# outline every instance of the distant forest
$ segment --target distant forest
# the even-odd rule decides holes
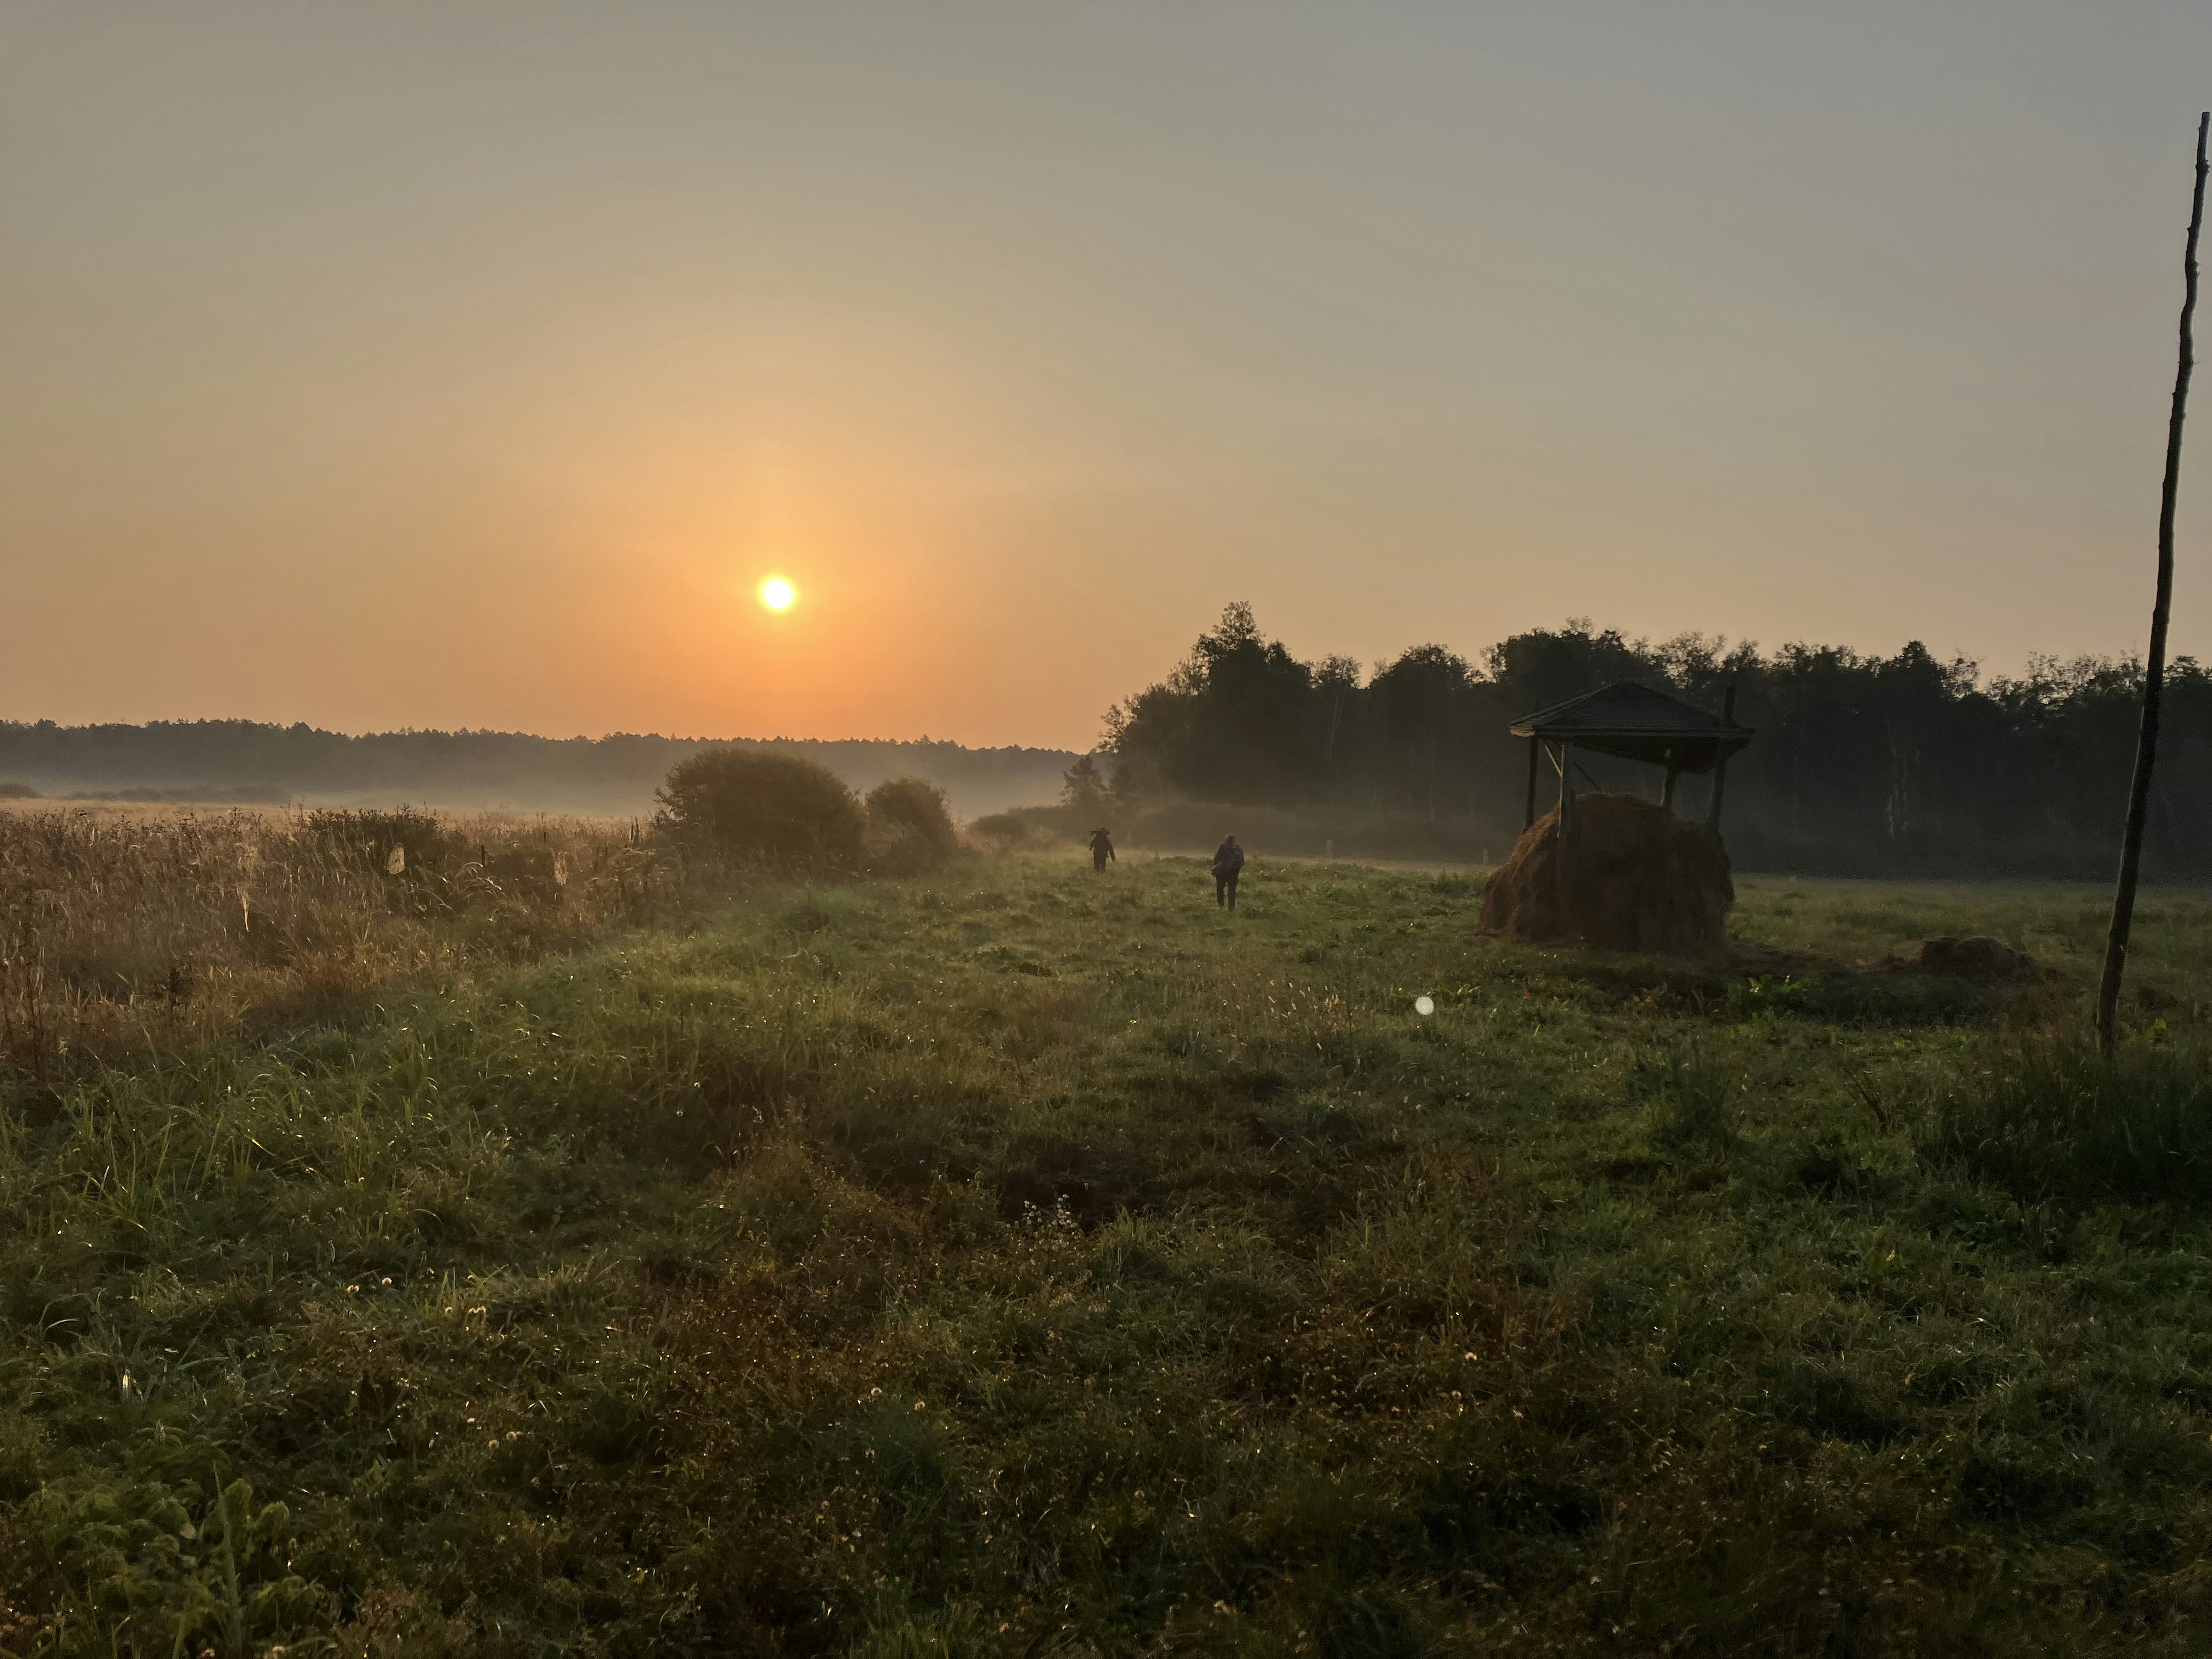
[[[1527,744],[1507,734],[1518,714],[1616,680],[1639,681],[1719,712],[1726,687],[1735,685],[1736,718],[1758,735],[1729,767],[1722,827],[1739,868],[1808,873],[2041,876],[2104,880],[2114,871],[2138,713],[2140,665],[2099,659],[2037,659],[2020,678],[1984,678],[1972,661],[1937,659],[1916,641],[1887,658],[1832,647],[1789,645],[1770,653],[1690,634],[1655,645],[1583,622],[1513,635],[1471,661],[1439,645],[1418,646],[1365,675],[1346,657],[1304,662],[1261,633],[1248,605],[1233,605],[1170,677],[1116,706],[1108,715],[1113,793],[1127,808],[1176,795],[1273,808],[1357,808],[1455,821],[1504,847],[1522,827]],[[2164,732],[2148,835],[2145,871],[2154,879],[2212,877],[2212,674],[2185,658],[2169,670]],[[1593,781],[1657,792],[1656,773],[1590,755],[1578,787]],[[1706,785],[1686,779],[1677,807],[1701,816]],[[1557,776],[1546,768],[1539,811],[1556,799]]]
[[[0,722],[0,793],[9,783],[50,795],[220,802],[303,800],[318,804],[395,803],[622,815],[650,811],[653,790],[677,761],[711,744],[707,739],[630,735],[558,739],[509,732],[411,731],[354,736],[297,725],[283,726],[238,720],[64,726],[50,722]],[[897,775],[923,775],[946,789],[956,812],[966,817],[1052,798],[1073,752],[1017,747],[970,750],[950,742],[774,739],[748,744],[790,751],[819,761],[858,789]]]
[[[1109,711],[1103,776],[1071,750],[970,748],[946,742],[765,740],[757,744],[817,758],[857,788],[904,774],[930,777],[966,818],[1063,795],[1087,825],[1096,808],[1151,846],[1210,844],[1229,823],[1261,851],[1319,851],[1328,836],[1345,852],[1470,856],[1508,847],[1521,828],[1527,749],[1507,728],[1521,714],[1618,679],[1650,684],[1716,711],[1733,684],[1737,718],[1758,734],[1730,767],[1723,830],[1740,869],[1808,873],[2039,876],[2106,880],[2115,864],[2137,715],[2139,665],[2097,659],[2033,661],[2020,678],[1984,678],[1972,661],[1937,659],[1916,641],[1887,657],[1802,644],[1769,652],[1692,635],[1654,643],[1578,622],[1514,635],[1470,660],[1440,645],[1419,646],[1368,672],[1343,656],[1304,662],[1261,633],[1248,605],[1234,605],[1169,677]],[[489,732],[403,732],[353,736],[307,727],[217,720],[76,726],[0,720],[0,793],[175,799],[484,806],[587,813],[644,813],[669,767],[709,740],[637,735],[563,739]],[[2185,658],[2172,665],[2145,856],[2150,879],[2212,878],[2212,673]],[[1657,789],[1655,773],[1584,755],[1578,782]],[[1677,805],[1702,815],[1705,782],[1686,778]],[[1236,806],[1233,820],[1191,804]],[[1557,794],[1547,768],[1539,803]]]

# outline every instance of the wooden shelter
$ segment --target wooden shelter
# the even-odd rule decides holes
[[[1677,780],[1683,773],[1714,775],[1705,823],[1717,830],[1728,760],[1755,734],[1734,722],[1734,686],[1728,687],[1720,716],[1668,694],[1626,680],[1549,705],[1522,717],[1510,728],[1512,735],[1530,740],[1525,824],[1534,823],[1540,761],[1548,755],[1560,778],[1560,821],[1565,827],[1572,813],[1571,757],[1576,748],[1660,766],[1666,774],[1661,802],[1672,809]]]

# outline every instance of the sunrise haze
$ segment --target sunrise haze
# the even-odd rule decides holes
[[[2196,117],[2212,78],[2212,13],[2200,8],[1290,7],[197,6],[0,8],[0,535],[9,583],[0,714],[76,721],[232,715],[356,731],[428,726],[1090,745],[1104,707],[1163,672],[1234,598],[1298,652],[1378,659],[1431,639],[1465,650],[1571,615],[1653,636],[1686,629],[1893,650],[1910,637],[2014,672],[2033,654],[2142,649]],[[2212,491],[2184,487],[2175,648],[2212,654],[2203,556]]]

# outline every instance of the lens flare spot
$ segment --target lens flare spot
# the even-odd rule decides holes
[[[794,604],[798,596],[793,583],[781,575],[771,575],[762,581],[757,592],[760,603],[769,611],[778,612],[788,611]]]

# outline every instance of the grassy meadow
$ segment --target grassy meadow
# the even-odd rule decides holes
[[[1132,860],[1097,876],[1073,853],[1023,851],[908,882],[752,890],[636,917],[615,906],[533,948],[396,959],[316,999],[10,1070],[0,1124],[0,1653],[64,1655],[2196,1654],[2212,1645],[2212,1243],[2199,1145],[2212,902],[2160,893],[2139,913],[2123,1065],[2099,1068],[2049,1036],[2081,1021],[2106,901],[2088,890],[1745,881],[1728,964],[1528,947],[1476,936],[1470,874],[1258,861],[1231,917],[1196,859]],[[1932,935],[1969,931],[2027,947],[2053,975],[2007,990],[1847,969]]]

